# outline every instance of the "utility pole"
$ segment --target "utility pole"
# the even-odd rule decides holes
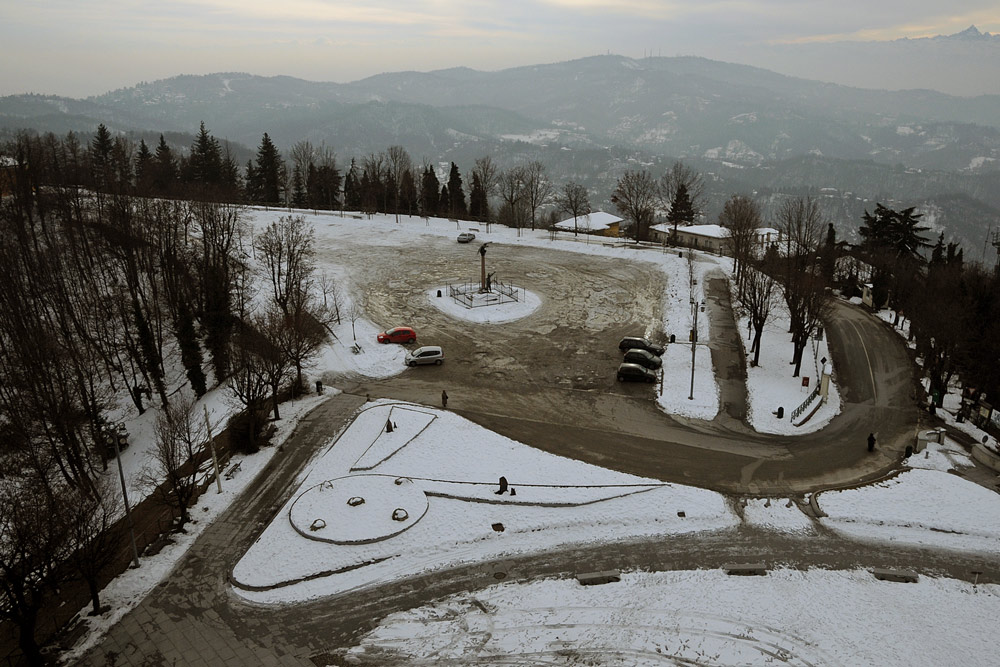
[[[208,438],[213,464],[214,471],[217,482],[217,493],[222,494],[222,488],[220,471],[212,434],[211,426],[207,409],[207,405],[203,405]]]
[[[691,376],[689,400],[693,400],[693,396],[695,373],[696,345],[698,337],[698,313],[701,307],[703,307],[703,302],[700,304],[692,298],[691,302],[693,315],[693,327],[691,331],[691,352],[692,356],[691,369]]]
[[[131,542],[131,546],[133,557],[133,567],[137,569],[140,565],[135,538],[134,525],[131,515],[130,505],[127,493],[127,487],[122,465],[120,453],[119,439],[125,439],[124,430],[120,428],[117,433],[109,433],[114,446],[123,494],[124,504]]]

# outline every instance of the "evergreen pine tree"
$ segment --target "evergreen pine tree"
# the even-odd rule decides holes
[[[155,153],[152,180],[152,192],[159,195],[168,195],[173,191],[177,178],[177,166],[172,151],[165,141],[162,133],[159,138],[159,143]]]
[[[474,220],[485,220],[488,216],[488,199],[487,194],[482,185],[478,172],[474,170],[469,203],[469,215]]]
[[[297,208],[303,208],[307,207],[308,203],[304,179],[299,166],[296,164],[293,170],[292,185],[292,203]],[[311,162],[309,167],[312,168]]]
[[[462,180],[457,166],[453,161],[451,164],[448,183],[448,199],[442,197],[442,201],[448,201],[448,213],[450,217],[457,218],[466,218],[468,214]]]
[[[221,148],[218,141],[206,131],[205,123],[201,121],[199,133],[191,149],[191,154],[188,164],[188,170],[187,179],[203,190],[212,190],[221,182],[222,158]]]
[[[176,335],[183,365],[192,389],[199,398],[207,392],[207,381],[202,367],[203,361],[202,353],[195,329],[193,315],[186,299],[181,299],[178,305],[178,312],[176,326]]]
[[[257,151],[256,168],[256,177],[260,183],[257,189],[258,197],[257,202],[268,204],[281,204],[281,177],[283,162],[279,153],[266,132],[265,132]]]
[[[438,212],[438,208],[440,197],[440,185],[432,167],[429,164],[424,171],[421,182],[421,204],[420,211],[422,216],[436,216]]]
[[[240,170],[227,142],[225,147],[223,159],[221,165],[220,180],[220,184],[228,199],[232,199],[236,197],[241,189],[240,174]]]
[[[412,171],[409,169],[405,169],[401,178],[399,194],[399,200],[400,212],[408,215],[412,215],[417,212],[418,206],[418,198],[416,184]]]
[[[136,190],[141,195],[148,195],[152,188],[152,182],[155,170],[154,167],[153,156],[144,140],[140,139],[140,145],[135,160]]]
[[[90,145],[90,152],[91,172],[93,185],[99,190],[106,190],[112,179],[112,159],[111,155],[113,144],[110,133],[106,126],[102,122],[98,127],[95,136]]]
[[[250,202],[255,202],[260,200],[260,189],[261,185],[257,170],[252,160],[248,160],[245,169],[244,183],[245,199]]]
[[[828,225],[826,238],[823,249],[822,260],[822,268],[826,279],[831,282],[833,281],[836,267],[837,253],[837,242],[835,229],[831,221]]]
[[[328,164],[317,166],[310,162],[308,168],[305,185],[307,206],[312,208],[333,210],[339,206],[340,175],[334,164]]]
[[[361,189],[357,171],[356,161],[352,158],[351,165],[344,181],[344,207],[350,210],[361,210]]]
[[[687,187],[684,183],[680,183],[677,187],[673,201],[671,203],[668,221],[673,224],[675,233],[679,224],[690,225],[694,220],[695,214]]]

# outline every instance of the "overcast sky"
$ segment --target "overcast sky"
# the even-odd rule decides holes
[[[175,75],[235,71],[264,75],[287,75],[317,81],[347,82],[388,71],[437,69],[458,66],[487,70],[568,60],[608,52],[631,57],[693,55],[754,65],[757,50],[764,45],[837,40],[886,40],[956,33],[974,24],[982,31],[1000,32],[1000,4],[995,0],[763,0],[504,0],[496,3],[479,0],[368,0],[353,3],[327,0],[0,0],[0,95],[29,92],[84,97]]]

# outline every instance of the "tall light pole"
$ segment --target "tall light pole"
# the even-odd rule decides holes
[[[691,331],[691,352],[692,356],[691,369],[691,376],[689,400],[693,400],[693,396],[695,371],[696,346],[698,335],[698,312],[704,305],[704,300],[700,304],[692,298],[691,302],[693,315],[693,327]]]
[[[140,565],[135,538],[133,521],[131,515],[130,504],[128,499],[126,479],[124,475],[120,452],[119,439],[124,443],[126,436],[123,429],[119,429],[117,433],[109,431],[111,439],[114,445],[115,452],[123,493],[124,505],[131,542],[131,546],[133,557],[133,567],[137,569]]]

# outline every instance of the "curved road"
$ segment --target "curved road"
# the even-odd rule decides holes
[[[678,569],[716,567],[727,561],[761,560],[796,567],[899,567],[969,579],[971,570],[983,571],[982,581],[1000,580],[1000,566],[967,555],[860,543],[832,535],[819,526],[814,537],[789,537],[746,528],[711,533],[583,547],[433,573],[371,589],[292,606],[263,607],[246,603],[231,593],[226,575],[295,489],[295,481],[319,447],[344,426],[368,394],[436,405],[443,386],[449,390],[449,406],[473,421],[538,448],[618,470],[742,494],[787,494],[879,476],[894,466],[918,424],[910,361],[897,335],[858,309],[840,303],[827,329],[845,407],[823,432],[797,438],[756,435],[745,425],[739,342],[722,284],[713,280],[709,291],[713,363],[722,380],[722,414],[711,423],[672,419],[657,411],[646,386],[620,386],[612,378],[619,336],[657,327],[663,275],[648,265],[594,257],[582,263],[570,254],[519,247],[504,258],[505,273],[543,296],[544,304],[534,315],[509,325],[491,327],[453,320],[425,305],[424,295],[447,277],[461,278],[454,266],[478,266],[474,247],[450,247],[438,241],[436,262],[421,256],[426,248],[378,248],[359,267],[356,247],[325,248],[326,258],[358,267],[358,285],[366,290],[366,309],[384,327],[406,322],[419,328],[422,342],[446,342],[449,362],[378,382],[346,378],[348,392],[334,397],[311,412],[251,488],[201,536],[171,575],[117,624],[81,665],[344,665],[342,652],[384,616],[454,592],[471,592],[494,583],[498,570],[512,580],[611,568]],[[868,455],[863,438],[878,424],[879,453]]]
[[[365,311],[380,326],[415,325],[422,343],[443,345],[447,362],[440,367],[422,367],[382,381],[330,376],[325,381],[354,393],[438,405],[442,387],[449,391],[449,408],[483,426],[545,451],[630,473],[701,486],[725,492],[766,495],[797,493],[879,477],[895,467],[919,426],[920,413],[914,406],[912,365],[900,336],[860,308],[837,301],[826,330],[844,410],[821,432],[795,437],[756,434],[746,424],[745,368],[724,278],[709,279],[706,302],[711,326],[710,347],[721,390],[723,410],[712,422],[671,418],[657,409],[650,386],[617,383],[613,374],[620,357],[616,344],[622,335],[651,332],[662,339],[661,304],[666,285],[662,272],[646,263],[520,246],[491,245],[487,253],[488,268],[543,297],[542,306],[527,318],[495,326],[454,319],[428,304],[428,293],[448,282],[478,276],[479,258],[475,246],[423,239],[426,247],[326,248],[323,259],[355,266],[355,286],[365,293]],[[687,381],[686,369],[665,369],[666,381]],[[865,446],[870,431],[878,432],[878,452],[871,456]]]

